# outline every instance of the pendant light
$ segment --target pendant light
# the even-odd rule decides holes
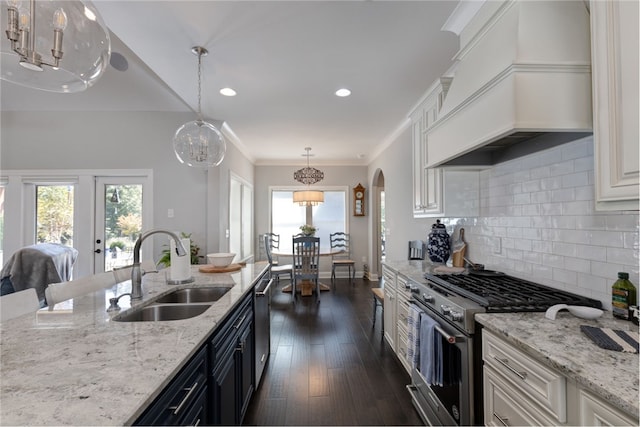
[[[176,156],[180,162],[192,167],[210,167],[217,166],[223,161],[226,150],[226,145],[222,132],[212,124],[203,120],[201,109],[201,60],[202,56],[206,56],[209,52],[203,47],[197,46],[192,48],[192,52],[198,56],[198,112],[197,119],[184,124],[176,131],[173,140],[173,145]]]
[[[109,31],[94,5],[89,1],[27,0],[6,0],[7,24],[0,51],[0,79],[23,86],[46,91],[68,93],[83,91],[94,84],[102,75],[108,66],[111,51]]]
[[[298,170],[294,172],[294,179],[297,181],[307,185],[307,190],[293,191],[293,202],[298,204],[300,206],[316,206],[324,202],[324,192],[310,189],[310,185],[321,181],[324,177],[324,173],[316,168],[310,168],[309,161],[311,147],[307,147],[305,148],[307,160],[307,167]]]

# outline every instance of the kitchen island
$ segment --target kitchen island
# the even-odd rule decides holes
[[[0,424],[5,425],[131,425],[139,417],[191,358],[206,342],[220,324],[253,289],[255,282],[267,269],[267,263],[246,264],[239,272],[211,274],[200,273],[197,266],[191,266],[195,282],[184,285],[166,285],[165,271],[144,275],[143,280],[144,299],[135,305],[144,304],[151,299],[180,288],[191,287],[231,286],[230,290],[201,315],[189,319],[159,322],[117,322],[110,319],[118,313],[106,313],[110,297],[131,291],[130,281],[59,304],[51,311],[45,309],[2,323],[0,331],[0,377]],[[124,297],[119,301],[123,311],[127,310],[130,298]]]

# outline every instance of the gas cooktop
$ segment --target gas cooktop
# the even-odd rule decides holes
[[[447,274],[439,275],[425,274],[425,278],[434,284],[462,297],[468,298],[485,308],[487,312],[542,312],[556,304],[578,305],[602,308],[601,302],[596,300],[507,275],[498,272],[487,274]]]

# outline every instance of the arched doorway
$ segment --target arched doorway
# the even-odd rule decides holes
[[[384,260],[385,252],[384,232],[385,228],[384,187],[384,175],[381,169],[377,169],[374,174],[371,187],[372,189],[372,199],[373,205],[371,210],[372,214],[372,230],[371,234],[372,238],[372,257],[371,268],[369,272],[369,280],[378,280],[382,274],[382,261]]]

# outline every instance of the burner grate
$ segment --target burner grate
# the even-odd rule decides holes
[[[599,301],[510,276],[498,274],[494,276],[452,275],[424,275],[427,279],[453,292],[470,299],[484,307],[489,312],[500,312],[543,311],[556,304],[580,305],[601,308],[602,306]]]

